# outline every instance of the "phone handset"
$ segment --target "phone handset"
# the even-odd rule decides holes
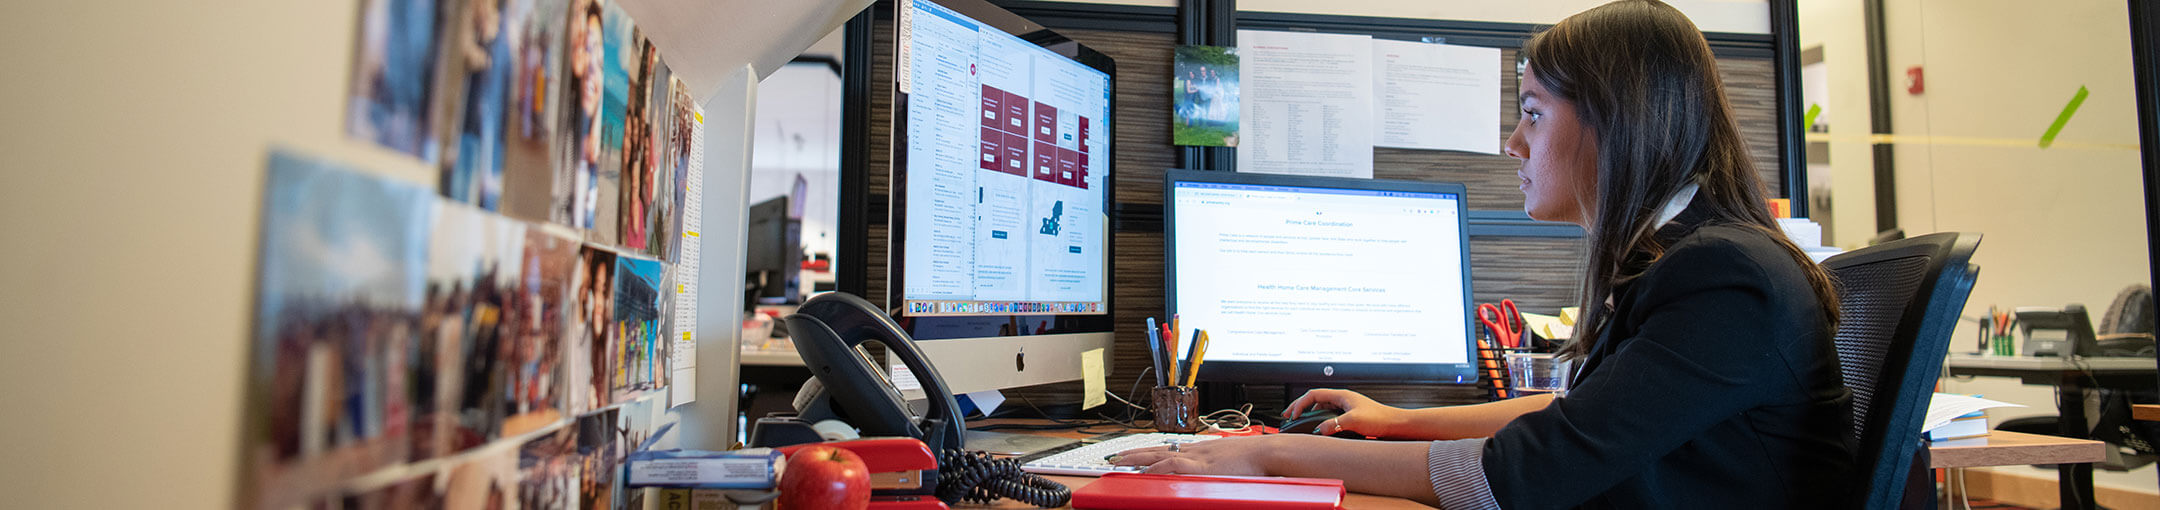
[[[920,438],[934,451],[962,448],[962,420],[958,405],[935,368],[921,354],[907,334],[889,316],[861,298],[846,293],[832,292],[813,296],[785,319],[801,357],[823,390],[811,400],[829,399],[838,417],[862,430],[864,436],[903,436]],[[922,385],[930,406],[925,416],[915,417],[908,410],[905,399],[880,368],[857,348],[865,341],[876,341],[885,346],[888,355],[900,360]],[[798,409],[808,413],[809,408],[799,404]]]

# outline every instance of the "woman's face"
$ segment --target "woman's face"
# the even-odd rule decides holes
[[[1520,116],[1517,126],[1504,145],[1504,153],[1523,162],[1523,168],[1517,173],[1521,181],[1519,188],[1525,195],[1525,212],[1536,220],[1574,223],[1588,228],[1590,213],[1585,208],[1595,205],[1597,159],[1595,133],[1578,117],[1574,103],[1549,92],[1534,76],[1534,70],[1526,69],[1520,81]]]
[[[599,17],[587,16],[585,20],[584,40],[577,47],[574,69],[581,73],[580,106],[586,113],[597,113],[601,96],[602,79],[603,41],[602,27]]]

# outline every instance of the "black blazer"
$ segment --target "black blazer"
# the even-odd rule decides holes
[[[1844,503],[1846,472],[1853,464],[1850,393],[1843,384],[1827,313],[1819,305],[1799,265],[1764,229],[1712,223],[1694,206],[1657,232],[1669,249],[1637,278],[1614,289],[1613,311],[1593,350],[1581,359],[1569,394],[1543,410],[1523,415],[1496,433],[1484,446],[1482,463],[1493,494],[1504,508],[1832,508]]]

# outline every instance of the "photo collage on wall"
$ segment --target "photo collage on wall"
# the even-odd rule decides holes
[[[666,341],[678,288],[673,282],[683,232],[684,186],[697,171],[689,146],[702,119],[691,96],[624,10],[611,0],[363,0],[343,129],[351,139],[407,156],[437,171],[430,187],[278,147],[268,153],[252,339],[247,454],[248,506],[283,508],[622,508],[630,502],[614,476],[628,452],[653,433],[653,423],[666,413],[672,342]]]

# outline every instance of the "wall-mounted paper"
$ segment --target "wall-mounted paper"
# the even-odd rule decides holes
[[[692,104],[684,145],[688,147],[680,165],[683,192],[678,195],[681,201],[675,221],[680,225],[675,229],[681,237],[674,246],[679,285],[676,305],[674,361],[673,366],[675,371],[671,397],[671,407],[696,400],[696,337],[697,319],[701,248],[704,138],[702,108]]]
[[[1370,36],[1240,30],[1238,36],[1242,67],[1239,141],[1237,155],[1237,170],[1245,172],[1370,178],[1372,174],[1373,118],[1373,48]]]
[[[1372,74],[1378,109],[1376,146],[1400,148],[1454,150],[1492,154],[1499,154],[1501,55],[1500,49],[1373,39],[1374,70]]]

